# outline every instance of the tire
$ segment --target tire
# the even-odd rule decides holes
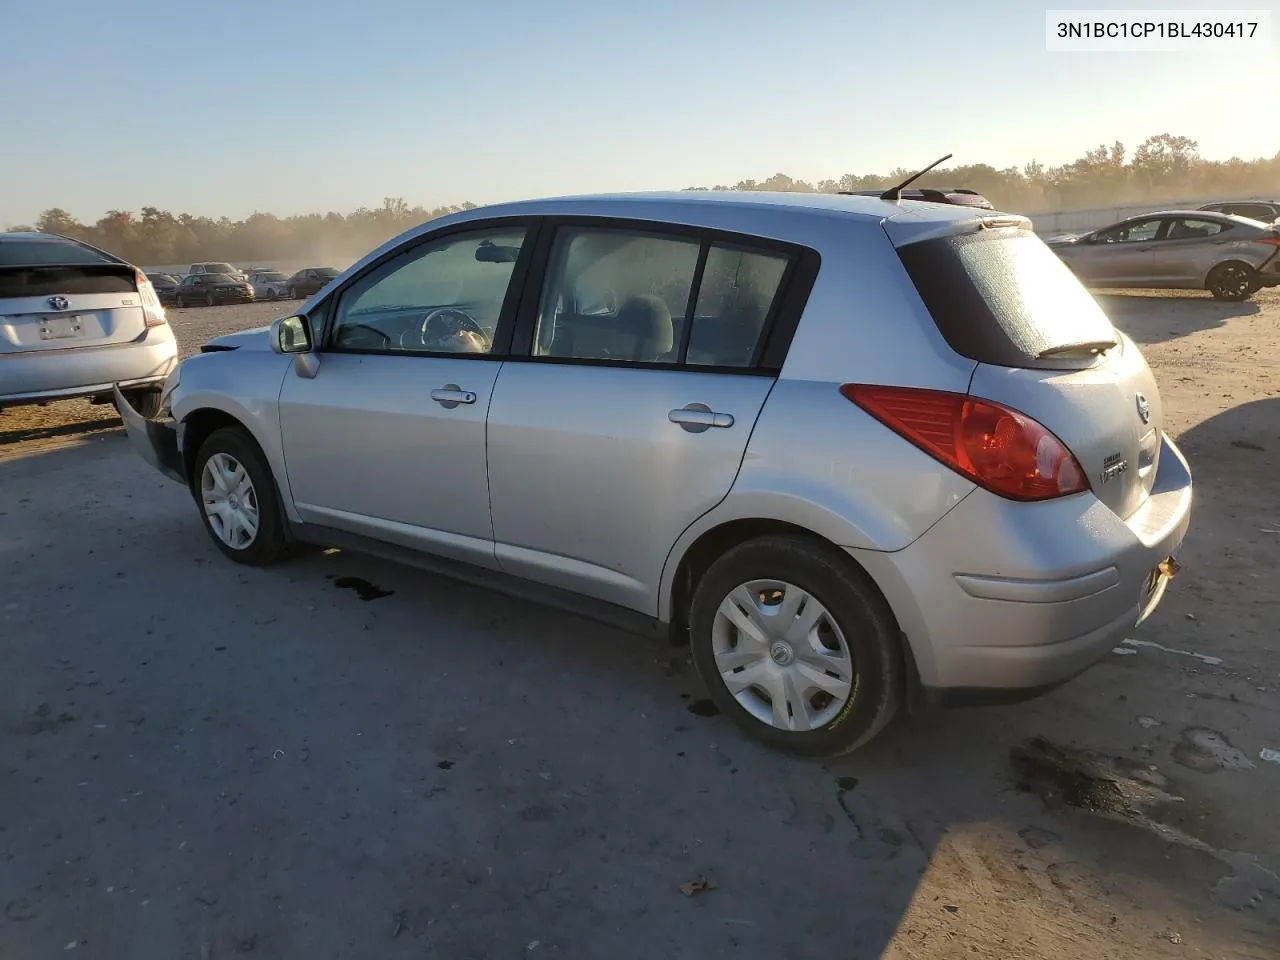
[[[302,299],[298,293],[296,288],[291,286],[288,291],[290,299]]]
[[[278,298],[278,293],[276,288],[272,287],[267,289],[267,293],[265,298],[269,301],[276,301]]]
[[[130,405],[138,414],[148,419],[154,419],[159,413],[161,402],[161,392],[157,390],[130,390],[121,392]]]
[[[1239,302],[1249,299],[1258,288],[1258,279],[1256,271],[1247,264],[1236,261],[1230,261],[1219,265],[1212,270],[1207,279],[1206,286],[1215,299],[1228,302]]]
[[[192,489],[206,531],[223,554],[237,563],[254,566],[267,566],[284,558],[289,548],[284,520],[271,471],[258,445],[243,427],[224,427],[213,432],[200,446],[194,462]],[[243,485],[227,490],[228,474],[239,474],[240,469],[248,483],[247,491]],[[215,472],[223,475],[222,488],[215,481]],[[250,532],[246,520],[256,520],[256,527]],[[215,502],[222,505],[217,511],[210,509]]]
[[[776,749],[805,757],[824,758],[848,753],[867,743],[889,723],[900,706],[905,686],[905,667],[895,618],[873,583],[847,558],[821,541],[794,536],[767,536],[747,541],[729,550],[711,565],[696,587],[689,614],[691,651],[694,664],[714,703],[750,736]],[[770,616],[779,618],[761,631],[766,642],[751,641],[722,610],[734,593],[756,607],[754,620],[743,613],[741,605],[733,605],[739,622],[769,623]],[[762,680],[756,685],[743,676],[740,690],[731,693],[721,669],[736,675],[754,674]],[[802,603],[788,631],[781,628],[789,603]],[[796,624],[809,616],[816,625],[806,634],[796,632]],[[772,706],[785,699],[786,708]],[[812,683],[818,677],[826,688]]]

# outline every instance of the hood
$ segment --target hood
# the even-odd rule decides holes
[[[201,348],[202,352],[231,350],[244,348],[249,349],[270,350],[268,336],[270,325],[244,330],[212,338]]]

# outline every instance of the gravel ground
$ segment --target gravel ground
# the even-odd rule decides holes
[[[206,540],[187,495],[140,462],[105,408],[72,403],[0,413],[0,650],[0,957],[558,957],[1221,958],[1280,956],[1280,762],[1280,679],[1275,626],[1280,594],[1280,293],[1266,292],[1247,304],[1223,305],[1197,295],[1104,297],[1113,318],[1141,343],[1160,380],[1168,424],[1193,463],[1198,501],[1179,576],[1156,615],[1124,647],[1074,682],[1030,704],[904,719],[860,754],[829,765],[793,761],[756,747],[706,710],[683,653],[563,615],[352,554],[330,553],[263,571],[233,567]],[[185,353],[216,333],[268,323],[280,305],[171,311]],[[349,576],[389,593],[368,603],[337,584]]]

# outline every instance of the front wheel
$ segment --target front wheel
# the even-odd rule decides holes
[[[735,546],[712,564],[695,589],[689,617],[692,659],[715,704],[750,735],[771,746],[802,756],[829,757],[849,752],[868,742],[893,718],[901,701],[906,679],[894,615],[869,579],[836,549],[818,541],[792,536],[767,536]]]
[[[224,427],[212,433],[198,449],[194,466],[193,492],[200,507],[205,528],[224,555],[239,563],[256,566],[268,565],[282,558],[287,550],[284,519],[280,509],[269,465],[253,438],[241,427]]]
[[[1249,265],[1238,262],[1228,262],[1215,267],[1208,277],[1207,287],[1215,299],[1231,302],[1245,301],[1258,289],[1256,272]]]

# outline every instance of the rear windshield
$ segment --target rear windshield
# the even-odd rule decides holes
[[[237,272],[234,267],[227,263],[208,263],[203,265],[204,272],[215,274],[233,274]]]
[[[1031,231],[1006,228],[922,241],[899,247],[898,254],[943,337],[958,354],[982,363],[1011,367],[1058,366],[1060,361],[1037,361],[1042,352],[1071,344],[1118,339],[1113,326],[1096,301],[1050,248]]]
[[[47,239],[0,239],[0,266],[71,264],[95,264],[115,262],[90,248],[70,240],[51,238]]]
[[[13,298],[65,296],[135,292],[137,288],[132,268],[98,261],[97,265],[32,267],[28,268],[0,266],[0,300]]]

